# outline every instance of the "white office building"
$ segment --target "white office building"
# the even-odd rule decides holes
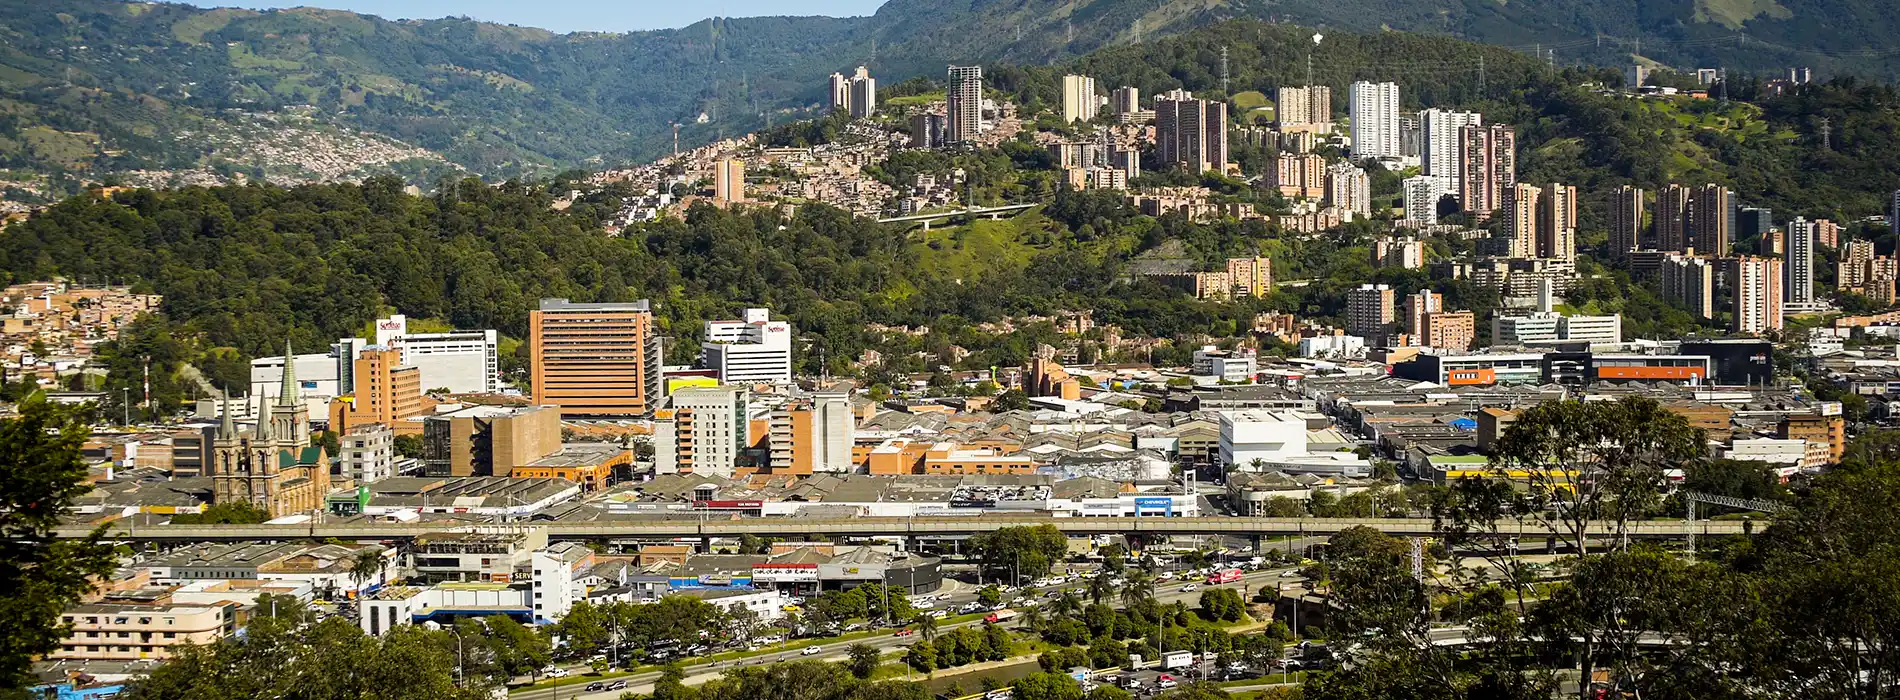
[[[655,472],[661,474],[686,472],[728,478],[732,476],[739,456],[752,444],[749,431],[749,391],[739,387],[682,387],[669,395],[663,408],[656,412],[654,426]]]
[[[746,309],[741,320],[708,321],[705,325],[701,356],[701,366],[716,371],[721,382],[738,385],[765,383],[789,384],[792,378],[791,352],[792,329],[786,321],[770,321],[767,308]]]
[[[1221,465],[1247,467],[1256,459],[1266,462],[1282,462],[1307,455],[1307,429],[1305,420],[1293,412],[1249,410],[1245,411],[1224,411],[1220,413],[1219,447]]]
[[[342,386],[342,378],[349,373],[349,365],[339,363],[334,350],[330,353],[295,355],[293,362],[300,393],[311,416],[328,416],[328,403],[335,397],[348,392]],[[250,395],[274,398],[280,394],[285,361],[283,355],[253,359],[250,370]]]
[[[1194,351],[1191,370],[1194,375],[1213,378],[1221,382],[1239,383],[1252,382],[1256,369],[1256,356],[1252,350],[1222,351],[1210,345]]]
[[[498,332],[494,330],[477,330],[430,333],[409,333],[406,317],[401,314],[377,321],[375,344],[390,347],[399,351],[403,365],[415,367],[419,370],[424,391],[445,387],[452,393],[495,393],[501,391]],[[353,358],[358,352],[349,352],[346,357]]]
[[[1492,342],[1496,345],[1535,345],[1559,342],[1586,342],[1596,345],[1621,344],[1621,315],[1595,316],[1570,316],[1557,313],[1540,311],[1521,316],[1495,316],[1492,320]]]
[[[1353,158],[1398,158],[1402,155],[1399,136],[1400,119],[1399,110],[1400,101],[1398,84],[1389,82],[1377,83],[1361,81],[1353,83],[1350,90],[1351,154]]]
[[[1304,338],[1300,339],[1297,345],[1296,355],[1303,358],[1330,359],[1352,359],[1363,358],[1366,353],[1365,339],[1359,336],[1345,335],[1325,335]]]

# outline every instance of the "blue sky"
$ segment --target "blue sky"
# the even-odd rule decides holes
[[[675,2],[668,0],[556,0],[552,2],[525,2],[518,0],[262,0],[186,0],[205,7],[245,7],[258,9],[309,6],[353,11],[393,19],[424,19],[463,15],[479,20],[544,28],[557,31],[627,31],[685,26],[713,15],[737,17],[787,15],[855,16],[872,14],[885,0],[710,0]]]

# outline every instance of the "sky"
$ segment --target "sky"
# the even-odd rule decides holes
[[[527,2],[516,0],[188,0],[194,4],[207,7],[242,7],[260,9],[311,6],[377,15],[389,19],[430,19],[451,16],[465,16],[484,21],[542,28],[560,32],[585,31],[628,31],[682,27],[714,15],[736,17],[793,15],[857,16],[872,14],[885,0],[704,0],[680,2],[669,0],[555,0],[551,2]]]

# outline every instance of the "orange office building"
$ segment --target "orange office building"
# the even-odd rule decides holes
[[[646,300],[630,303],[574,303],[564,299],[542,299],[539,309],[530,313],[528,344],[532,360],[533,403],[558,406],[562,417],[635,417],[651,414],[661,395],[662,349],[650,305]]]
[[[368,346],[353,361],[354,393],[336,398],[330,403],[331,429],[343,434],[358,426],[376,423],[388,425],[398,434],[421,434],[421,424],[407,419],[424,414],[429,408],[424,396],[420,369],[412,366],[402,366],[401,351],[384,346]]]

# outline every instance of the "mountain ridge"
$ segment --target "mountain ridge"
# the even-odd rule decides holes
[[[892,0],[867,17],[716,18],[665,31],[564,33],[457,18],[400,21],[319,7],[260,11],[104,0],[49,0],[0,8],[0,167],[79,181],[117,172],[211,172],[306,180],[308,168],[284,166],[282,154],[227,135],[234,122],[297,108],[313,131],[385,139],[435,156],[364,164],[422,182],[459,168],[490,177],[543,176],[568,167],[598,168],[647,159],[671,148],[674,123],[684,144],[700,143],[819,112],[825,74],[865,62],[886,86],[914,76],[939,77],[945,63],[1030,65],[1072,62],[1103,48],[1126,46],[1229,20],[1258,20],[1363,32],[1403,29],[1504,45],[1562,64],[1624,65],[1639,58],[1685,68],[1716,65],[1764,73],[1803,63],[1828,70],[1890,76],[1900,60],[1885,38],[1900,34],[1900,18],[1884,16],[1871,0],[1273,0]],[[317,152],[289,159],[320,163],[329,155]],[[1826,36],[1826,50],[1802,52],[1816,40]]]

